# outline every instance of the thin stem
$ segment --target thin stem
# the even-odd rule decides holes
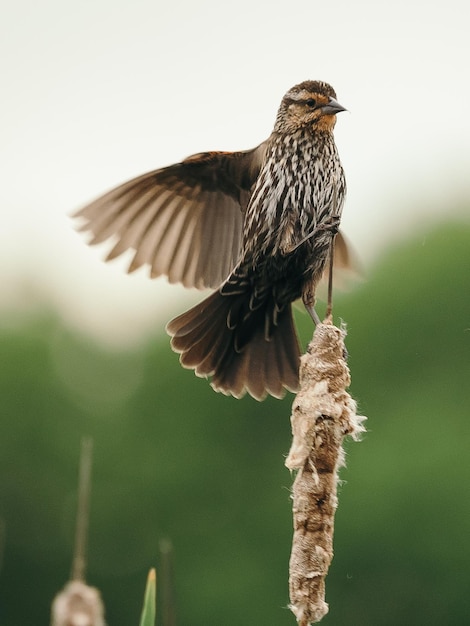
[[[79,472],[78,499],[75,541],[74,554],[72,567],[71,578],[73,580],[85,581],[87,544],[91,486],[92,453],[93,449],[93,440],[89,437],[83,437],[81,443],[80,463]]]
[[[332,314],[332,308],[333,286],[333,281],[334,259],[334,245],[336,234],[332,234],[330,245],[329,262],[328,285],[326,316],[327,319],[331,318]]]
[[[328,287],[326,318],[329,319],[332,317],[332,303],[333,281],[334,259],[334,245],[336,234],[333,230],[330,243],[329,262]],[[335,179],[334,183],[333,198],[333,216],[336,217],[337,215],[337,206],[338,202],[337,187],[337,182]],[[339,215],[338,220],[339,222]]]
[[[174,564],[173,565],[174,556],[172,542],[168,539],[164,539],[160,541],[159,548],[161,560],[161,573],[160,577],[162,593],[162,626],[176,626],[176,605],[174,589],[174,580],[173,576]]]

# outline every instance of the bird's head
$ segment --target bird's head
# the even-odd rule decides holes
[[[347,110],[336,101],[336,94],[334,90],[329,84],[319,81],[305,81],[291,88],[285,95],[281,103],[278,113],[274,131],[292,133],[299,129],[308,127],[320,131],[332,131],[336,122],[336,113]]]

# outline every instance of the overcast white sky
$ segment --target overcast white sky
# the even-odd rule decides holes
[[[181,289],[148,279],[144,271],[127,277],[124,262],[101,263],[107,248],[90,249],[72,228],[69,213],[113,186],[135,175],[207,149],[244,149],[256,145],[270,133],[281,97],[292,85],[306,79],[323,79],[335,86],[339,101],[351,111],[338,117],[336,136],[348,180],[349,192],[342,226],[365,261],[375,259],[380,248],[410,229],[424,228],[460,204],[463,217],[462,197],[470,199],[470,67],[469,7],[468,0],[394,0],[337,0],[328,3],[315,0],[221,2],[217,0],[159,2],[147,0],[3,1],[0,18],[0,72],[2,84],[0,103],[0,282],[0,309],[14,310],[40,301],[57,308],[70,324],[110,340],[129,341],[165,322]]]

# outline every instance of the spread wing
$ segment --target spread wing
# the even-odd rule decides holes
[[[119,186],[78,211],[74,216],[82,219],[85,223],[78,229],[92,232],[91,244],[97,244],[113,237],[116,241],[106,260],[113,259],[129,249],[136,251],[129,267],[129,273],[144,265],[149,265],[151,277],[166,275],[171,283],[180,282],[187,287],[216,288],[225,280],[238,261],[242,237],[243,215],[264,157],[264,143],[254,149],[243,152],[211,152],[194,155],[180,163],[142,175]]]

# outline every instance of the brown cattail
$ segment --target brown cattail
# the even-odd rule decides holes
[[[343,438],[348,434],[357,440],[365,429],[362,423],[366,418],[356,415],[356,405],[346,390],[350,383],[350,375],[345,358],[344,329],[339,329],[328,322],[317,326],[307,353],[301,358],[300,377],[300,390],[294,402],[292,416],[293,443],[286,462],[287,468],[298,471],[293,486],[294,533],[290,563],[290,607],[297,619],[299,626],[305,626],[318,621],[329,611],[325,600],[325,580],[333,555],[334,516],[337,506],[338,469],[344,464]]]
[[[85,582],[78,580],[71,580],[65,587],[55,598],[52,607],[52,626],[105,626],[104,613],[104,608],[99,591],[96,588],[88,586]]]

